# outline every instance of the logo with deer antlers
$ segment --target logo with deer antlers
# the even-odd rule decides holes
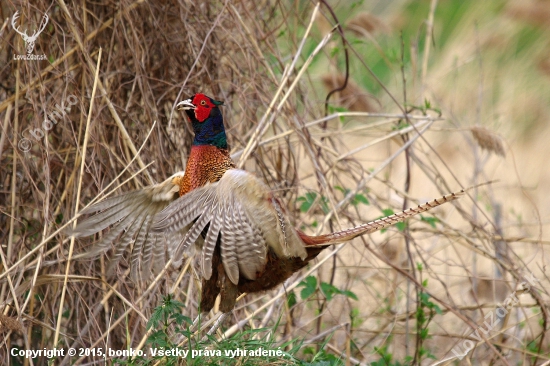
[[[49,18],[46,13],[43,17],[38,30],[34,32],[31,36],[27,35],[27,29],[22,33],[16,25],[16,22],[19,17],[19,12],[17,11],[12,18],[12,26],[16,32],[20,34],[24,40],[27,53],[28,56],[33,52],[37,38],[44,29],[48,22]]]

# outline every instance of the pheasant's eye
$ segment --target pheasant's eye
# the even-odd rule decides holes
[[[207,104],[205,100],[201,100],[200,103],[201,106],[206,106],[206,104]]]

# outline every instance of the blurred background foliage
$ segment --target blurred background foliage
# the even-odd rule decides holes
[[[196,315],[197,289],[192,273],[174,271],[149,287],[128,281],[124,262],[115,279],[104,279],[105,257],[95,261],[73,261],[65,278],[70,239],[59,230],[75,213],[77,187],[82,186],[82,202],[87,203],[109,183],[131,179],[117,194],[161,181],[184,167],[191,140],[191,129],[173,107],[180,99],[201,91],[225,101],[224,116],[236,160],[253,137],[281,82],[290,98],[275,112],[265,135],[245,166],[263,179],[281,196],[297,226],[312,233],[351,226],[464,187],[495,179],[498,183],[471,192],[473,198],[435,212],[321,256],[326,262],[314,271],[310,268],[279,289],[241,300],[232,316],[223,323],[215,341],[192,339],[194,348],[284,348],[286,359],[235,358],[162,359],[168,364],[236,363],[355,364],[389,365],[428,364],[453,356],[453,349],[464,349],[463,343],[503,299],[517,292],[520,303],[491,334],[491,343],[482,342],[458,364],[540,364],[549,360],[548,307],[548,256],[550,212],[550,120],[550,1],[455,0],[329,1],[322,3],[304,45],[300,46],[317,2],[303,0],[223,1],[164,1],[78,2],[40,1],[4,1],[0,3],[0,240],[2,250],[0,302],[1,362],[19,365],[29,361],[9,357],[10,348],[109,347],[121,350],[155,344],[174,346],[187,337],[186,321]],[[50,23],[36,41],[35,54],[47,54],[48,61],[14,61],[14,54],[25,54],[23,39],[11,27],[11,16],[20,10],[22,28],[35,29],[46,12]],[[99,48],[103,49],[99,78],[105,86],[94,99],[84,177],[79,177],[81,150]],[[80,101],[55,127],[44,131],[43,118],[71,94]],[[414,136],[415,129],[399,135],[412,123],[401,117],[404,111],[433,126],[404,153],[392,155]],[[293,90],[289,86],[321,41],[338,23],[341,27],[315,57]],[[16,147],[32,128],[46,133],[26,152]],[[344,84],[348,73],[347,87],[329,98],[328,114],[340,113],[323,125],[326,95]],[[517,289],[530,271],[540,282],[531,292]],[[77,240],[74,252],[84,251],[93,240]],[[103,362],[102,356],[86,355],[77,362]],[[129,164],[140,144],[145,143],[137,163]],[[66,357],[53,363],[72,364],[76,360]],[[130,176],[151,162],[147,173]],[[68,294],[62,305],[59,298],[63,290]],[[48,364],[42,357],[33,364]],[[296,66],[289,67],[298,52]],[[116,175],[129,166],[121,178]]]

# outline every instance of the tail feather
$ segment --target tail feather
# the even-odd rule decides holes
[[[443,204],[457,199],[461,197],[465,194],[466,190],[461,191],[449,194],[420,205],[415,208],[410,208],[401,212],[375,220],[358,226],[353,228],[340,231],[324,235],[316,236],[309,236],[299,231],[300,237],[306,246],[327,246],[346,242],[358,236],[375,232],[386,228],[390,226],[403,221],[413,216],[431,209]]]

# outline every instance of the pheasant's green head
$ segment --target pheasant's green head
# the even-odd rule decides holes
[[[180,109],[184,109],[192,125],[195,135],[193,145],[212,145],[221,148],[227,149],[227,141],[223,122],[223,118],[219,106],[223,105],[223,102],[215,100],[201,93],[199,93],[177,104]]]

